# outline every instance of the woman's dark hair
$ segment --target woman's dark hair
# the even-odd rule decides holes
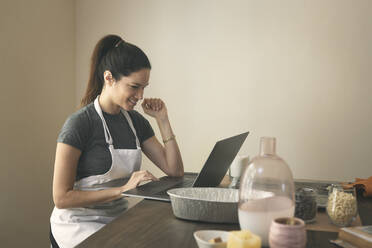
[[[120,80],[122,76],[128,76],[132,73],[145,68],[151,70],[151,66],[147,56],[141,49],[134,45],[126,42],[119,36],[115,35],[107,35],[100,40],[96,45],[91,58],[90,74],[86,91],[81,101],[81,106],[84,106],[94,101],[95,98],[101,93],[104,83],[104,79],[103,75],[104,71],[109,70],[116,81]]]

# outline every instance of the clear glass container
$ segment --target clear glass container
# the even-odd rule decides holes
[[[349,226],[355,219],[357,215],[357,206],[356,193],[354,188],[350,189],[343,189],[342,185],[336,184],[332,184],[329,188],[328,201],[326,210],[329,217],[332,223],[338,226],[342,227]]]
[[[285,161],[276,155],[276,139],[269,137],[262,137],[260,141],[260,151],[259,155],[253,158],[247,168],[244,172],[241,181],[239,192],[239,202],[238,213],[240,226],[242,230],[249,230],[261,237],[263,246],[268,246],[268,236],[272,220],[281,217],[293,217],[295,208],[294,190],[295,190],[292,173]]]
[[[316,191],[312,188],[307,187],[303,187],[296,190],[295,195],[295,217],[299,218],[305,221],[305,223],[310,223],[315,222],[316,218],[317,208],[317,204],[316,199],[317,195]]]

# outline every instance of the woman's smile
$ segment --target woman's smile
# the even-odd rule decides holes
[[[129,101],[133,106],[133,107],[137,104],[137,100],[131,99],[129,99]]]

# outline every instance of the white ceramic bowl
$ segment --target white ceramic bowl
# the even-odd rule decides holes
[[[200,230],[195,232],[194,233],[194,237],[197,243],[199,248],[226,248],[227,246],[227,241],[229,232],[225,231],[217,230]],[[223,242],[217,243],[209,243],[209,240],[213,239],[219,237],[221,238]]]

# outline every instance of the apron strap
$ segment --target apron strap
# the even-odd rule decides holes
[[[109,145],[113,145],[113,141],[107,125],[105,119],[104,119],[101,107],[100,107],[98,99],[100,95],[98,95],[94,102],[94,106],[96,110],[102,121],[104,128],[104,132],[106,141]]]
[[[103,113],[98,100],[100,95],[98,95],[94,102],[94,106],[97,112],[101,119],[103,124],[105,137],[106,141],[109,145],[113,145],[113,140],[106,122],[103,116]],[[123,109],[121,109],[122,114],[124,115],[131,129],[134,134],[136,141],[136,145],[137,149],[140,149],[140,143],[138,138],[132,121],[128,113],[128,112]]]
[[[127,120],[129,125],[133,132],[136,140],[136,143],[137,149],[140,149],[140,143],[136,133],[136,131],[134,127],[133,123],[128,113],[128,112],[123,109],[121,109],[122,114],[123,113]]]

